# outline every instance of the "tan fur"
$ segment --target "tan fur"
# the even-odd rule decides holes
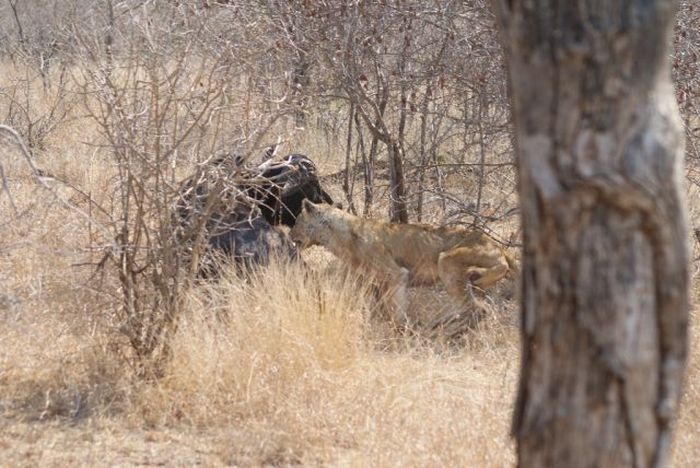
[[[304,246],[321,245],[352,266],[372,274],[381,284],[389,308],[398,324],[404,325],[408,324],[406,290],[409,284],[431,285],[441,282],[457,305],[462,309],[466,306],[473,287],[483,290],[495,284],[514,268],[514,262],[494,241],[482,232],[458,227],[443,227],[413,224],[396,224],[374,220],[366,220],[329,206],[315,205],[305,201],[303,210],[291,232],[292,239]]]

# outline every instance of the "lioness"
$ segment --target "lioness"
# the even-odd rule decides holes
[[[515,270],[514,261],[493,240],[480,231],[456,227],[441,227],[413,224],[397,224],[375,220],[362,219],[328,205],[316,205],[304,199],[303,210],[290,234],[293,240],[302,246],[321,245],[346,262],[371,274],[379,281],[389,308],[399,326],[408,326],[407,303],[407,288],[409,284],[420,285],[432,285],[440,281],[461,311],[467,306],[472,286],[484,290],[499,281],[511,270]]]

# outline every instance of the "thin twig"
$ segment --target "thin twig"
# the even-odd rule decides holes
[[[107,228],[93,218],[83,210],[74,205],[60,196],[55,189],[48,185],[42,175],[45,172],[38,168],[30,151],[22,138],[16,130],[8,126],[0,124],[0,132],[10,135],[14,140],[31,169],[35,181],[43,188],[49,192],[60,202],[65,206],[78,214],[101,231],[106,240],[114,237]],[[7,189],[6,181],[3,172],[2,176],[3,180],[3,188]],[[58,179],[53,179],[64,185],[73,188],[72,186],[64,183]]]
[[[19,216],[19,212],[10,191],[5,174],[1,161],[0,162],[0,177],[2,180],[2,186],[3,190],[7,193],[9,200],[15,216]]]

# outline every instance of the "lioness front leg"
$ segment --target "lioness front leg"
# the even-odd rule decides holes
[[[408,307],[408,297],[407,290],[409,283],[410,274],[408,270],[397,264],[390,256],[386,255],[382,251],[378,254],[375,254],[370,261],[364,263],[364,268],[372,272],[379,284],[382,295],[382,301],[389,312],[396,325],[400,327],[409,327],[409,320],[407,311]]]
[[[409,282],[409,270],[398,266],[398,269],[387,272],[383,280],[383,287],[385,300],[388,308],[396,325],[403,328],[408,328],[409,324],[409,320],[407,311],[408,307],[408,297],[407,290]]]

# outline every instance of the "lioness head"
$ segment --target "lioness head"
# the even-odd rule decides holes
[[[321,244],[323,239],[328,233],[329,223],[325,213],[326,206],[316,205],[304,198],[302,213],[297,217],[295,226],[291,229],[290,234],[292,240],[303,247],[307,247]]]

